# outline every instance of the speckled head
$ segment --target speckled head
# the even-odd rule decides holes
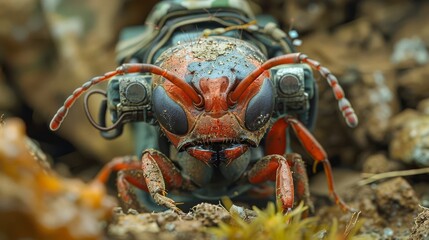
[[[201,151],[210,152],[213,145],[222,150],[239,147],[244,153],[248,146],[256,146],[265,132],[273,109],[274,101],[274,93],[272,84],[269,78],[269,73],[265,72],[252,83],[234,106],[229,106],[227,102],[228,95],[238,83],[266,60],[264,55],[254,46],[247,42],[233,38],[216,36],[204,38],[179,44],[164,52],[157,60],[157,65],[175,74],[186,81],[200,94],[204,101],[204,105],[200,108],[195,107],[190,99],[180,88],[161,77],[154,77],[153,84],[153,103],[154,111],[162,129],[173,144],[180,150],[186,150],[195,157],[202,155]],[[230,158],[235,158],[237,154],[233,153]]]

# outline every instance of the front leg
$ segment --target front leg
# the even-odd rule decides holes
[[[150,193],[154,200],[159,204],[167,207],[179,213],[183,213],[180,209],[176,207],[176,203],[166,196],[166,189],[189,188],[191,185],[190,181],[182,177],[180,172],[171,161],[165,155],[158,151],[153,149],[150,149],[143,152],[143,156],[139,162],[136,157],[119,157],[114,159],[103,167],[94,180],[96,182],[106,183],[112,171],[119,171],[117,181],[117,185],[120,197],[127,206],[134,206],[137,204],[137,200],[133,194],[130,185]]]
[[[310,212],[314,212],[314,206],[310,198],[309,188],[308,177],[304,161],[302,159],[301,155],[296,153],[289,153],[284,155],[285,156],[289,166],[291,167],[294,185],[295,203],[304,202],[305,205],[308,206]]]
[[[294,132],[301,144],[307,152],[315,161],[314,170],[318,163],[322,163],[323,165],[327,180],[329,192],[333,197],[336,203],[341,209],[345,211],[347,210],[353,212],[357,211],[346,204],[337,193],[334,186],[334,182],[332,170],[328,157],[326,152],[320,144],[306,127],[299,121],[295,117],[287,116],[282,120],[287,122],[292,128]]]
[[[248,175],[248,179],[250,183],[255,184],[262,183],[270,180],[276,182],[276,199],[278,199],[282,205],[283,212],[286,212],[293,208],[294,201],[294,187],[292,173],[286,159],[281,155],[269,155],[264,157],[260,160],[249,170]]]
[[[320,144],[306,127],[297,119],[291,116],[287,116],[277,120],[267,135],[267,141],[265,150],[267,154],[285,154],[287,146],[286,139],[286,130],[290,127],[292,127],[293,131],[304,148],[315,162],[314,168],[319,163],[323,164],[324,169],[326,176],[329,190],[338,206],[343,210],[355,211],[344,202],[336,192],[334,185],[333,175],[330,163],[326,152]],[[304,169],[303,167],[299,167],[300,169]]]
[[[183,179],[179,171],[171,161],[165,155],[158,151],[153,149],[150,149],[143,152],[142,159],[142,164],[143,176],[147,187],[150,194],[157,204],[162,205],[175,211],[179,213],[183,213],[176,205],[176,203],[171,199],[167,197],[166,184],[169,189],[173,189],[181,187],[183,182]]]

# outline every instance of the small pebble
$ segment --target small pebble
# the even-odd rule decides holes
[[[300,39],[294,39],[292,43],[293,43],[294,46],[301,46],[302,44],[302,40]]]
[[[174,223],[167,223],[165,226],[165,230],[170,231],[170,232],[175,230],[176,226]]]
[[[383,236],[385,237],[389,237],[393,236],[394,232],[391,228],[385,228],[383,231]]]
[[[288,33],[288,34],[290,37],[290,38],[294,39],[299,37],[299,35],[297,31],[295,30],[290,30]]]
[[[138,215],[139,214],[137,210],[130,208],[129,210],[128,208],[127,214],[136,215]]]

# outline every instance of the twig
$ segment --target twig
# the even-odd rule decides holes
[[[353,230],[358,230],[356,229],[355,228],[357,223],[359,219],[360,213],[361,213],[359,210],[358,212],[354,212],[349,221],[346,227],[344,234],[344,238],[347,239],[352,231]]]
[[[398,177],[409,176],[423,174],[428,174],[429,172],[429,168],[423,168],[419,169],[415,169],[399,171],[383,172],[385,173],[374,174],[369,177],[358,182],[358,185],[361,186],[383,179],[387,178]]]

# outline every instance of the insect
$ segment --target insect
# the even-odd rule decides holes
[[[162,206],[181,212],[176,202],[217,201],[223,196],[251,201],[265,195],[260,190],[266,189],[269,195],[279,201],[284,211],[291,209],[296,201],[303,200],[310,204],[308,197],[308,183],[305,167],[299,155],[290,153],[289,129],[294,132],[304,148],[316,163],[322,163],[327,177],[329,189],[336,203],[343,209],[350,209],[335,192],[333,176],[327,154],[308,129],[313,128],[317,103],[317,89],[312,70],[318,71],[331,87],[347,124],[351,127],[358,125],[358,119],[335,76],[325,67],[301,53],[296,53],[289,36],[268,19],[254,17],[246,1],[241,0],[211,1],[161,1],[154,9],[145,26],[133,37],[120,41],[118,59],[122,64],[116,70],[94,78],[77,88],[55,115],[50,124],[52,130],[58,129],[68,111],[79,96],[98,83],[109,81],[107,92],[96,90],[88,93],[85,98],[86,113],[90,121],[105,138],[114,138],[120,135],[125,123],[133,125],[137,152],[136,157],[119,157],[107,163],[94,180],[105,183],[112,171],[118,171],[117,184],[120,197],[127,206],[141,205],[148,210],[156,210]],[[93,94],[101,94],[107,97],[101,104],[98,122],[94,120],[87,107],[88,98]],[[108,109],[113,124],[107,127],[105,116]],[[133,191],[134,187],[144,190],[140,195]]]

